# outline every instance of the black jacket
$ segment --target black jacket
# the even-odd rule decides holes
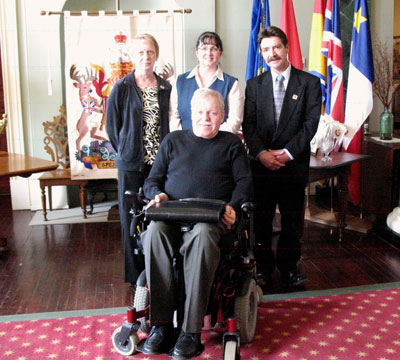
[[[286,148],[295,159],[287,162],[285,166],[276,171],[271,171],[261,165],[259,168],[264,168],[266,173],[271,173],[271,179],[275,178],[278,182],[286,181],[293,182],[306,182],[308,177],[310,153],[310,142],[317,130],[320,117],[321,105],[321,88],[319,78],[308,73],[297,69],[292,66],[280,116],[278,127],[276,128],[274,116],[274,105],[272,75],[269,71],[249,80],[246,87],[243,128],[243,134],[251,156],[255,158],[262,150]]]
[[[106,129],[112,145],[117,152],[116,167],[121,170],[138,171],[143,171],[144,167],[143,142],[143,104],[141,90],[137,85],[135,80],[133,71],[115,84],[108,98],[107,107],[107,120]],[[169,102],[171,85],[156,74],[158,87],[158,100],[160,111],[161,141],[169,131]]]

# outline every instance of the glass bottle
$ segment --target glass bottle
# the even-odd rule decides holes
[[[384,111],[380,116],[380,139],[385,140],[391,140],[393,136],[393,115],[391,111],[386,107],[385,107]]]

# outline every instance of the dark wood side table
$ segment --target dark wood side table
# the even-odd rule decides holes
[[[364,153],[373,156],[367,167],[363,167],[362,171],[363,191],[363,201],[362,206],[364,212],[374,216],[377,223],[386,223],[386,217],[399,203],[400,160],[400,143],[393,143],[383,142],[372,139],[375,135],[364,136],[363,143],[363,149]]]
[[[328,178],[337,177],[338,181],[339,211],[337,223],[337,227],[339,231],[339,241],[341,241],[343,237],[343,232],[346,225],[347,202],[348,188],[348,177],[353,163],[364,161],[372,157],[370,155],[356,154],[338,152],[331,154],[332,160],[325,162],[321,160],[322,156],[311,156],[310,163],[309,182],[312,182]]]

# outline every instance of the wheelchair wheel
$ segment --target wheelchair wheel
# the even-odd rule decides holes
[[[251,279],[248,283],[248,287],[246,292],[243,296],[239,296],[235,298],[235,314],[236,318],[237,318],[241,343],[248,343],[252,341],[254,337],[257,319],[258,296],[256,283],[254,279]]]
[[[125,344],[121,344],[118,338],[119,335],[122,327],[118,327],[114,332],[112,336],[112,342],[114,347],[119,354],[126,356],[132,355],[135,352],[136,348],[137,343],[138,345],[139,340],[138,336],[136,333],[132,334],[128,337],[127,341]]]
[[[141,286],[137,285],[134,299],[134,303],[133,305],[136,309],[138,311],[145,309],[149,304],[149,294],[148,290],[145,286]],[[149,333],[151,328],[150,324],[149,319],[148,317],[144,317],[137,319],[140,323],[141,324],[139,330],[144,333],[148,334]]]
[[[238,343],[235,341],[231,340],[227,342],[225,346],[224,355],[223,359],[226,360],[235,360],[237,359],[236,354]]]

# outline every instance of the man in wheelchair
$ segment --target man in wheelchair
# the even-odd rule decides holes
[[[240,139],[236,135],[218,130],[224,119],[224,101],[219,92],[208,89],[199,89],[194,94],[191,103],[193,130],[176,131],[168,135],[161,144],[156,160],[144,185],[145,196],[151,200],[148,207],[164,201],[186,198],[219,199],[227,203],[220,223],[197,223],[187,232],[181,232],[180,225],[173,222],[152,221],[142,236],[142,240],[145,257],[146,276],[150,294],[150,320],[152,327],[148,338],[136,349],[148,355],[167,353],[173,348],[171,355],[178,359],[187,359],[200,355],[204,349],[200,339],[203,319],[206,313],[215,272],[218,266],[220,256],[219,239],[233,227],[241,204],[252,199],[252,177],[245,149]],[[173,265],[173,256],[178,251],[182,255],[186,299],[185,297],[182,330],[177,340],[173,330],[173,318],[177,290],[174,282]]]

